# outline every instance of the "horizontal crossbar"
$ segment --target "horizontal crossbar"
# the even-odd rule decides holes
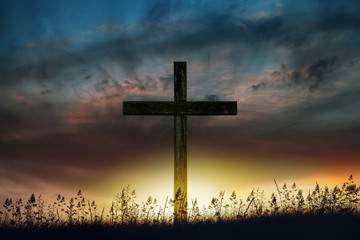
[[[197,115],[237,115],[237,101],[195,101],[183,102],[161,101],[123,101],[123,115],[172,115],[176,114]]]

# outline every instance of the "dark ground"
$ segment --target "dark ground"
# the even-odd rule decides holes
[[[326,215],[328,216],[289,216],[267,217],[256,218],[236,223],[205,223],[193,225],[188,225],[176,227],[170,226],[129,226],[125,227],[103,226],[80,226],[66,227],[59,229],[33,229],[8,229],[2,228],[0,231],[0,239],[88,239],[176,239],[255,239],[360,239],[360,216],[352,216]]]

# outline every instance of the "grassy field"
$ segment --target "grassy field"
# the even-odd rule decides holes
[[[211,239],[228,238],[232,237],[244,239],[341,239],[358,235],[358,229],[360,225],[359,196],[360,188],[355,185],[352,175],[341,187],[328,188],[317,185],[305,196],[302,190],[296,188],[296,184],[280,186],[275,183],[278,190],[267,199],[261,189],[254,189],[246,199],[239,199],[234,192],[226,197],[223,191],[211,200],[209,206],[199,206],[196,200],[190,202],[188,212],[188,223],[181,226],[173,226],[172,208],[174,203],[172,199],[168,199],[163,203],[158,203],[156,199],[149,197],[147,202],[136,203],[136,192],[129,187],[124,188],[115,198],[108,210],[98,208],[96,203],[85,198],[80,190],[75,196],[68,198],[59,194],[56,200],[50,203],[45,203],[41,198],[32,194],[28,200],[16,199],[6,199],[1,209],[0,216],[0,239],[48,239],[183,239],[190,238]]]
[[[316,215],[288,216],[267,216],[249,219],[239,222],[205,222],[175,227],[171,225],[112,225],[108,224],[94,225],[75,225],[69,226],[37,227],[24,227],[15,229],[11,228],[3,228],[0,233],[0,239],[358,239],[360,219],[358,216],[348,215]]]

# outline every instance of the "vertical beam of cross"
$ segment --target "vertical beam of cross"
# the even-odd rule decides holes
[[[187,118],[186,114],[175,113],[174,116],[174,222],[182,222],[186,221],[187,217]],[[186,93],[186,62],[174,62],[174,98],[175,102],[186,102],[187,98]]]
[[[186,62],[174,62],[174,101],[123,101],[123,115],[174,115],[174,224],[177,225],[186,223],[187,219],[187,115],[237,115],[237,102],[233,101],[187,101],[186,90],[187,77],[186,70]]]

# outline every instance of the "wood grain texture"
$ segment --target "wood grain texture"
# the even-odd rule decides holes
[[[187,115],[237,115],[237,102],[233,101],[187,101],[186,84],[186,62],[174,62],[174,101],[123,101],[123,115],[174,115],[174,225],[180,225],[187,222],[187,208],[188,204],[187,199]]]
[[[187,99],[187,93],[186,88],[187,90],[186,83],[187,82],[186,75],[186,62],[174,62],[174,100],[177,101],[186,101]]]
[[[183,102],[161,101],[151,101],[147,102],[137,101],[123,101],[123,114],[126,115],[173,115],[177,114],[196,115],[237,115],[237,101],[197,101]]]
[[[177,223],[182,223],[186,221],[187,217],[187,116],[182,114],[178,116],[178,114],[174,116],[174,221]]]

